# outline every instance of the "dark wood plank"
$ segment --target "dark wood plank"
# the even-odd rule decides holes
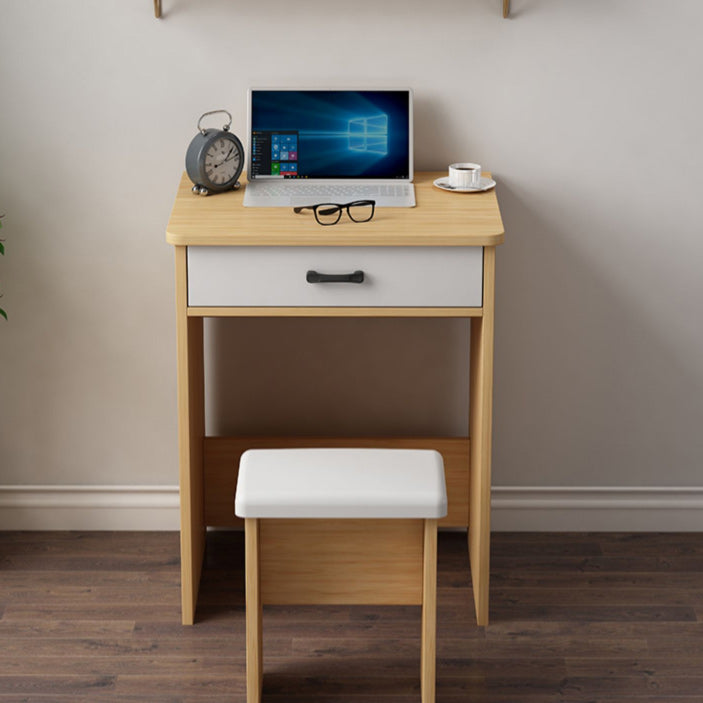
[[[491,616],[494,621],[500,621],[517,618],[523,620],[529,618],[547,621],[552,620],[564,621],[569,620],[593,620],[606,621],[610,620],[629,621],[656,622],[660,621],[679,622],[696,621],[695,609],[686,606],[632,605],[612,606],[554,604],[550,605],[544,604],[500,603],[491,607]]]
[[[570,587],[551,588],[547,587],[521,588],[493,588],[491,592],[493,599],[503,603],[523,606],[536,605],[569,606],[573,603],[578,603],[579,607],[588,606],[632,606],[651,607],[653,603],[662,606],[678,606],[687,612],[687,619],[695,619],[697,606],[703,606],[703,588],[678,589],[674,585],[654,587],[631,587],[625,584],[617,585],[578,585],[574,584]]]
[[[509,570],[499,571],[494,568],[491,575],[493,590],[503,587],[519,588],[527,592],[537,587],[570,589],[575,588],[605,587],[610,586],[613,590],[621,588],[639,588],[690,589],[699,590],[703,585],[703,577],[700,573],[616,571],[603,573],[597,572],[555,571],[547,569],[543,571]]]
[[[493,536],[491,622],[487,628],[475,627],[464,532],[446,532],[439,538],[437,703],[684,703],[703,699],[703,534],[500,533]],[[99,703],[103,701],[166,703],[244,702],[244,619],[242,541],[240,533],[210,532],[196,626],[182,627],[179,620],[178,534],[172,533],[0,533],[0,703]],[[420,613],[419,607],[273,606],[264,611],[264,703],[419,703]]]
[[[519,554],[498,556],[492,559],[492,569],[499,571],[510,570],[523,571],[583,572],[660,572],[673,573],[678,572],[703,574],[703,556],[686,557],[663,554],[659,556],[596,556],[592,557],[568,556],[563,558],[537,553],[529,557]]]
[[[55,695],[64,693],[68,695],[99,694],[107,690],[113,690],[115,686],[115,677],[111,676],[28,676],[1,675],[0,680],[0,690],[3,694],[8,693],[14,694],[18,693],[29,694],[48,694]]]

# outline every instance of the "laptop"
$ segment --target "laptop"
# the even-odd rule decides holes
[[[273,207],[303,206],[327,202],[344,203],[362,199],[374,199],[377,207],[415,207],[413,180],[413,126],[412,93],[411,89],[332,90],[250,89],[248,97],[248,183],[244,195],[244,206]]]

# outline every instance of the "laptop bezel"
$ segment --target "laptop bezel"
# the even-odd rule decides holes
[[[306,179],[320,183],[340,183],[359,182],[382,183],[412,183],[414,179],[414,131],[413,127],[414,97],[412,88],[406,87],[314,87],[260,87],[249,87],[247,94],[247,178],[248,182],[263,181],[271,181],[270,177],[263,176],[257,177],[252,175],[252,110],[253,92],[260,91],[295,92],[299,91],[314,92],[408,92],[408,178],[360,177],[337,178],[313,177]],[[293,183],[300,179],[283,179],[279,181]]]

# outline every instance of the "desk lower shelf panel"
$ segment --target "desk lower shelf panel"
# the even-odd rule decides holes
[[[255,448],[342,447],[435,449],[443,455],[448,499],[448,516],[438,522],[441,527],[467,527],[469,506],[469,438],[341,438],[275,437],[205,437],[203,449],[204,495],[204,524],[213,527],[229,527],[242,525],[243,521],[234,516],[234,500],[240,455],[246,450]]]

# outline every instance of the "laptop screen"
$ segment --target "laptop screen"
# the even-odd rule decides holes
[[[331,179],[412,179],[412,98],[410,90],[250,90],[250,149],[249,178],[288,179],[320,178]]]

